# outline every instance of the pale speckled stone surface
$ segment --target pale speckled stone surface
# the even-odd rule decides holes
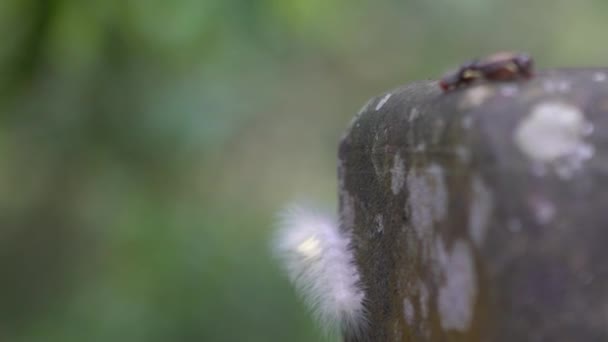
[[[464,241],[458,240],[454,244],[448,257],[441,266],[445,280],[439,289],[438,300],[438,308],[441,326],[444,331],[457,331],[464,332],[468,331],[471,327],[475,302],[477,294],[477,275],[475,269],[473,255],[471,247]]]
[[[352,232],[354,249],[366,292],[368,327],[359,337],[346,334],[345,341],[443,341],[447,342],[518,341],[608,341],[608,257],[607,253],[608,189],[602,189],[608,182],[608,80],[608,69],[569,70],[542,71],[530,82],[482,83],[443,95],[435,82],[418,82],[391,91],[369,101],[349,127],[340,144],[339,159],[339,177],[342,229]]]

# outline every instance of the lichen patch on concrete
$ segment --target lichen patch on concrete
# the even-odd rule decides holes
[[[471,206],[469,210],[468,227],[469,233],[473,241],[477,247],[481,246],[485,238],[494,205],[492,193],[481,178],[481,177],[477,175],[473,177],[472,186],[472,191]]]
[[[475,302],[477,294],[477,279],[472,251],[466,242],[462,240],[457,240],[454,244],[446,263],[442,265],[443,270],[445,277],[445,283],[439,288],[438,305],[438,309],[442,328],[447,331],[452,330],[464,332],[468,330],[473,319]]]
[[[408,325],[413,326],[415,322],[414,320],[415,318],[415,310],[413,305],[411,301],[407,298],[406,297],[403,301],[403,310],[405,321],[406,321]]]
[[[426,236],[431,233],[431,229],[434,223],[443,220],[447,214],[448,200],[448,196],[443,169],[438,164],[432,164],[425,169],[419,170],[414,168],[410,170],[406,178],[406,183],[408,191],[408,201],[412,224],[419,238]]]
[[[379,152],[383,150],[385,145],[388,132],[388,128],[384,127],[376,130],[373,140],[372,152],[371,159],[374,170],[378,178],[385,178],[390,171],[386,162],[386,158]]]
[[[419,116],[420,115],[418,109],[414,107],[414,108],[411,109],[409,115],[408,120],[411,122],[415,121]]]
[[[378,214],[375,218],[376,230],[377,233],[382,234],[384,231],[384,219],[382,214]]]
[[[380,99],[375,108],[376,111],[380,110],[384,105],[389,100],[392,95],[393,94],[389,93]]]
[[[393,194],[396,195],[401,191],[405,182],[405,166],[404,161],[401,157],[399,153],[396,153],[394,157],[393,165],[390,170],[391,178],[391,189]]]
[[[432,200],[433,208],[433,214],[435,221],[440,221],[444,219],[447,214],[448,202],[448,195],[444,172],[443,168],[436,164],[431,164],[427,169],[427,173],[429,177],[430,186],[433,188],[432,192],[433,196]]]
[[[543,102],[533,108],[529,115],[522,119],[515,131],[514,136],[515,143],[524,154],[534,163],[547,164],[554,167],[557,174],[563,178],[569,178],[582,167],[583,162],[591,158],[595,152],[593,146],[586,142],[584,138],[593,132],[593,126],[585,117],[582,111],[577,107],[561,102]]]
[[[432,242],[430,259],[431,261],[431,269],[433,277],[434,282],[437,283],[444,277],[444,271],[445,267],[449,262],[449,255],[443,238],[439,235],[440,236],[436,236]]]
[[[411,214],[411,221],[414,229],[419,239],[429,234],[432,227],[433,222],[431,206],[432,198],[432,192],[424,175],[419,171],[415,169],[411,169],[406,178],[408,193],[408,197],[409,210]]]

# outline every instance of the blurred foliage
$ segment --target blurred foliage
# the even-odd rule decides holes
[[[0,284],[0,341],[313,341],[322,339],[269,254],[268,245],[275,210],[291,198],[305,195],[329,206],[336,205],[335,155],[338,138],[353,114],[371,96],[411,80],[433,78],[466,59],[500,49],[531,51],[540,67],[602,65],[608,54],[599,37],[608,25],[602,14],[607,4],[600,1],[507,1],[389,0],[348,2],[344,0],[209,0],[145,1],[1,0],[0,5],[0,164],[0,263],[5,278]]]

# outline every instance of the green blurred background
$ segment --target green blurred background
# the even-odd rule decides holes
[[[0,271],[0,341],[316,341],[322,339],[268,251],[275,211],[292,198],[306,197],[332,209],[336,202],[335,156],[338,138],[355,112],[372,96],[415,79],[434,78],[466,59],[502,49],[530,51],[540,67],[606,65],[608,46],[603,42],[608,2],[600,1],[365,0],[179,0],[175,1],[49,0],[0,0]]]

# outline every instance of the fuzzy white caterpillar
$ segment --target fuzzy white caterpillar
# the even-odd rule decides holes
[[[340,231],[336,219],[303,207],[293,205],[281,213],[280,222],[275,242],[275,249],[296,289],[326,332],[333,332],[337,330],[353,335],[358,335],[365,323],[364,295],[350,242],[350,238]]]

